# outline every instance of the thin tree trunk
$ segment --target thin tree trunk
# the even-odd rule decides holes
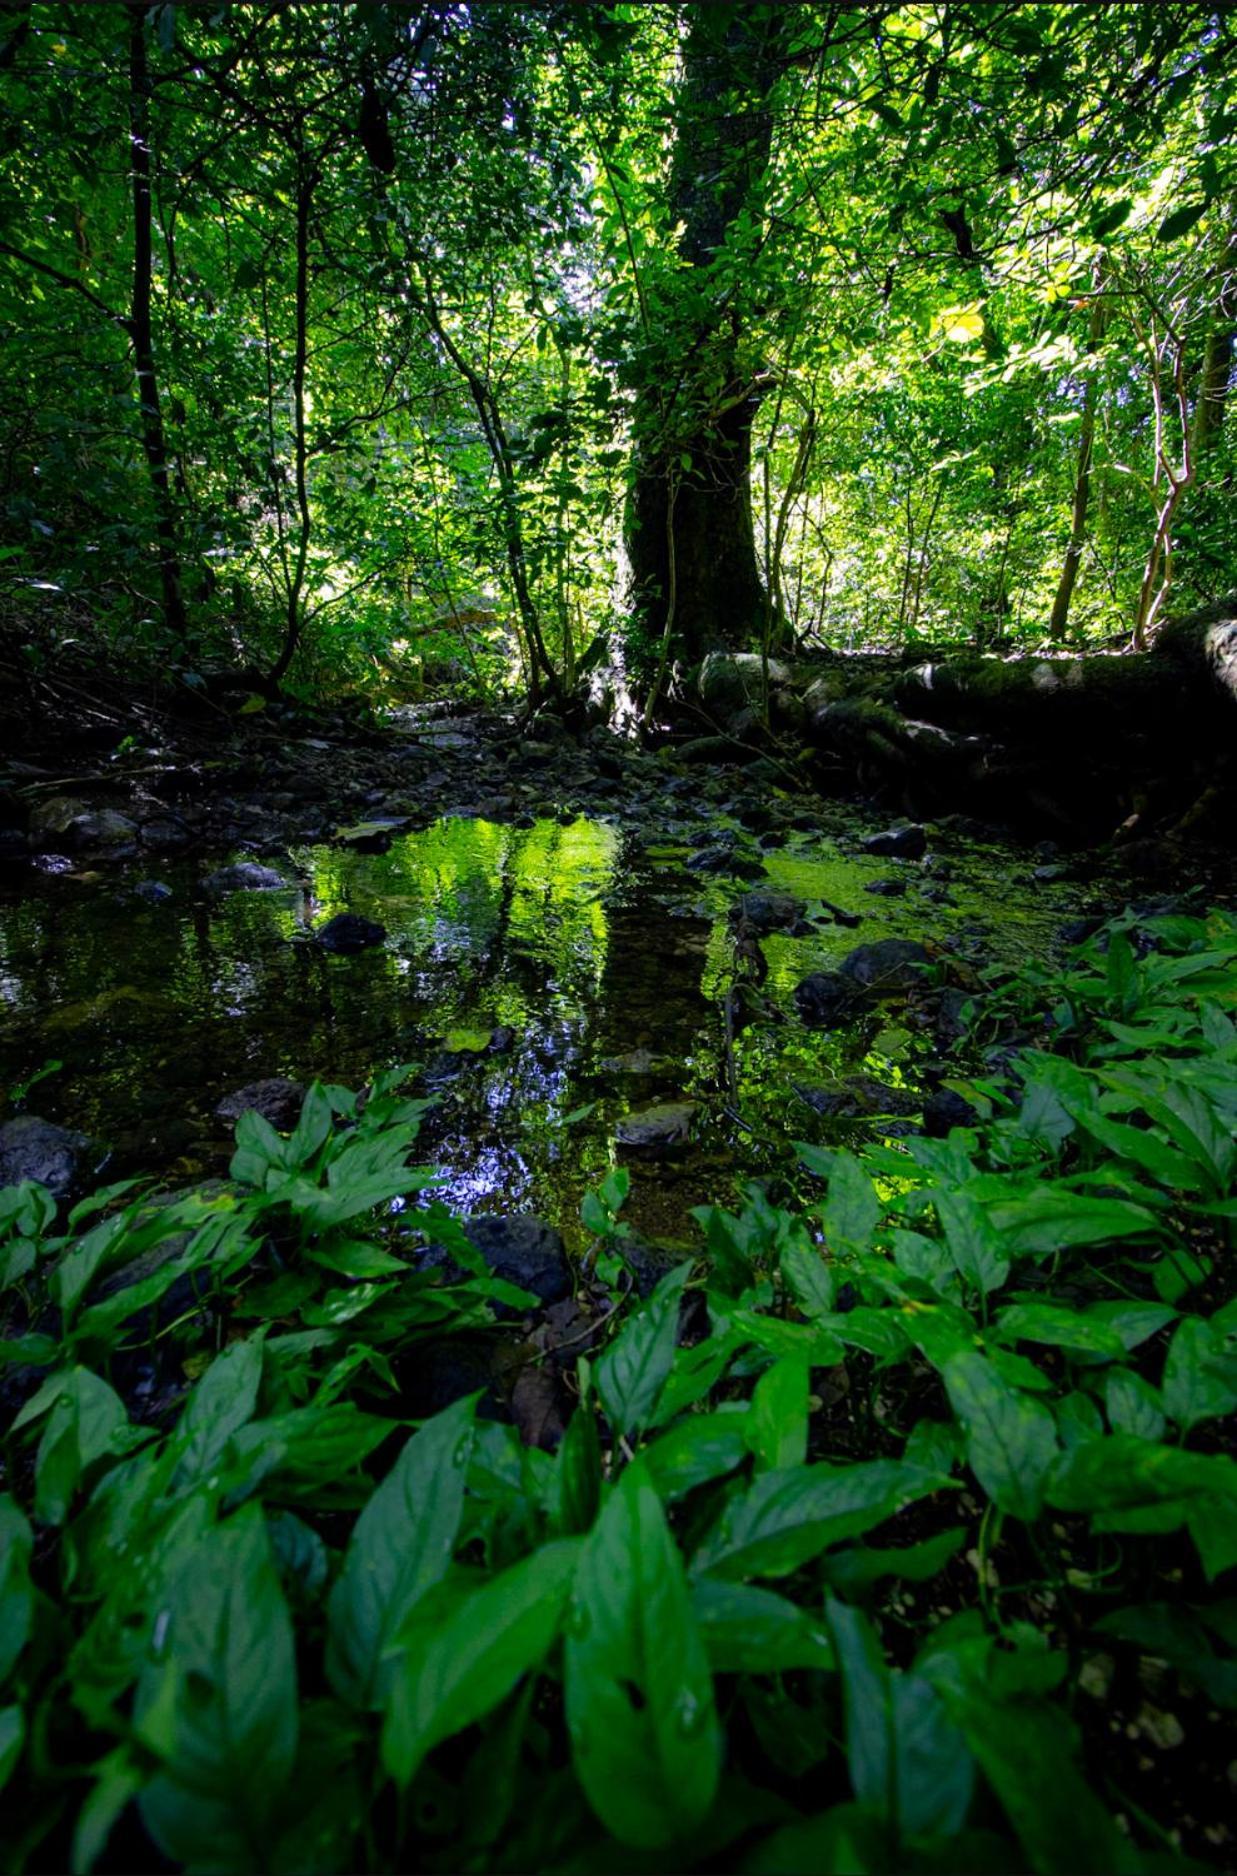
[[[1070,536],[1049,622],[1049,635],[1055,642],[1064,638],[1073,594],[1086,544],[1086,530],[1090,500],[1094,443],[1098,401],[1098,389],[1095,371],[1090,369],[1085,378],[1077,463],[1072,504]],[[1106,310],[1100,294],[1101,279],[1097,270],[1088,331],[1087,356],[1092,359],[1105,332]]]
[[[146,5],[132,0],[129,9],[129,124],[134,234],[132,299],[128,328],[133,348],[141,430],[153,497],[165,626],[170,636],[183,641],[187,625],[177,538],[176,515],[170,484],[168,455],[154,354],[152,318],[153,264],[153,215],[150,143],[150,80],[145,41]]]
[[[1235,216],[1220,265],[1220,274],[1194,411],[1193,444],[1196,472],[1218,443],[1222,434],[1237,341],[1237,220]]]
[[[308,457],[305,401],[308,337],[309,222],[317,173],[306,168],[302,154],[298,163],[295,239],[293,410],[294,492],[296,511],[295,548],[286,576],[286,615],[283,645],[268,678],[277,685],[287,672],[299,645],[304,623],[303,593],[312,529],[308,492]]]

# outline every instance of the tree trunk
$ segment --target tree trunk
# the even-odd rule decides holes
[[[1098,389],[1095,371],[1090,369],[1085,380],[1076,472],[1072,505],[1070,536],[1049,623],[1049,637],[1057,641],[1064,640],[1072,598],[1086,543],[1086,530],[1090,500],[1095,428],[1098,402]],[[1097,269],[1088,330],[1087,356],[1092,359],[1104,334],[1105,308],[1100,293],[1101,281]]]
[[[153,254],[153,216],[149,130],[151,84],[145,45],[146,4],[130,0],[129,130],[134,232],[133,288],[128,329],[133,348],[143,445],[153,496],[165,625],[170,636],[183,641],[187,624],[183,598],[175,510],[170,486],[168,455],[154,354],[152,320]]]
[[[739,364],[741,315],[732,289],[726,312],[704,322],[694,308],[714,298],[706,278],[743,208],[752,209],[770,151],[771,120],[766,101],[777,72],[775,53],[796,9],[754,7],[741,0],[701,0],[689,13],[670,188],[670,221],[682,224],[679,251],[688,271],[684,293],[651,301],[636,416],[636,480],[628,510],[626,531],[633,606],[652,636],[664,634],[673,562],[676,588],[675,638],[692,661],[714,646],[736,646],[758,632],[767,606],[756,555],[750,479],[751,433],[761,388]]]
[[[308,491],[308,454],[305,395],[308,353],[309,223],[317,172],[306,168],[303,155],[298,163],[295,236],[294,347],[292,398],[293,420],[294,488],[297,516],[292,557],[284,556],[286,611],[283,645],[267,680],[274,686],[280,683],[288,670],[300,642],[304,620],[304,588],[312,528]]]
[[[1209,327],[1194,413],[1194,455],[1197,470],[1217,444],[1222,434],[1237,337],[1237,222],[1235,218],[1220,266],[1220,275],[1211,323]]]

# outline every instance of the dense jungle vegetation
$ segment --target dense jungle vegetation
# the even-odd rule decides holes
[[[1232,1867],[1237,1776],[1237,902],[1232,833],[1237,821],[1237,27],[1225,5],[751,0],[13,2],[0,27],[0,1869],[24,1872],[693,1871],[1138,1876]]]

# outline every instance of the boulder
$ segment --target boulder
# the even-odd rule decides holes
[[[916,941],[894,938],[859,946],[844,959],[840,967],[841,974],[878,995],[888,995],[909,992],[923,983],[923,970],[933,962],[928,951]]]
[[[314,937],[319,946],[330,954],[350,955],[384,943],[387,936],[386,928],[379,923],[353,913],[340,913],[316,930]]]
[[[876,855],[909,859],[920,859],[927,850],[927,839],[923,827],[917,824],[907,824],[886,830],[865,838],[862,843],[864,851]]]
[[[904,1118],[919,1113],[923,1098],[904,1088],[895,1088],[867,1075],[855,1074],[824,1085],[794,1083],[795,1090],[813,1111],[825,1118],[856,1119],[884,1115]]]
[[[806,906],[804,901],[788,893],[772,892],[750,892],[742,895],[729,911],[729,924],[743,928],[752,936],[760,937],[779,932],[797,936],[808,930],[805,920]]]
[[[530,1215],[502,1216],[478,1215],[463,1220],[463,1231],[493,1274],[531,1292],[547,1305],[557,1302],[573,1293],[572,1272],[561,1233],[538,1217]]]
[[[136,824],[127,817],[112,809],[88,811],[75,817],[64,831],[77,847],[116,846],[125,844],[135,839],[138,831]]]
[[[240,890],[265,891],[285,889],[289,883],[284,877],[273,869],[254,862],[245,861],[219,869],[207,876],[202,885],[207,892],[221,896]]]
[[[854,978],[837,971],[811,973],[799,983],[794,993],[795,1001],[801,1019],[805,1026],[817,1028],[838,1028],[857,1019],[867,1006],[866,992]]]
[[[923,1108],[924,1131],[932,1137],[945,1138],[954,1127],[967,1128],[977,1124],[980,1117],[977,1110],[962,1094],[947,1086],[940,1086],[926,1101]]]
[[[96,1152],[87,1135],[48,1122],[34,1115],[20,1115],[0,1127],[0,1187],[31,1181],[43,1186],[55,1197],[62,1200],[79,1194],[89,1174],[95,1168]]]
[[[706,658],[701,668],[698,684],[700,700],[708,711],[719,720],[729,719],[754,702],[760,702],[765,681],[764,662],[759,654],[714,652]],[[779,660],[769,659],[767,669],[769,688],[790,688],[792,681],[791,668]]]
[[[646,1151],[657,1151],[683,1144],[689,1139],[694,1119],[699,1109],[699,1103],[685,1101],[655,1105],[628,1114],[619,1121],[616,1130],[616,1140],[620,1145]]]
[[[255,1111],[279,1132],[290,1132],[297,1124],[306,1090],[300,1082],[282,1077],[270,1077],[247,1085],[226,1095],[217,1105],[214,1111],[216,1117],[228,1123],[235,1123],[245,1111]]]

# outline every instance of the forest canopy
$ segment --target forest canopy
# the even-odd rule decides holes
[[[1228,399],[1237,311],[1237,40],[1228,8],[1192,4],[620,5],[196,4],[8,5],[0,13],[4,168],[0,183],[0,601],[37,660],[69,638],[197,683],[231,669],[302,688],[567,692],[604,670],[648,695],[709,649],[1149,642],[1166,612],[1222,592],[1236,553]]]

